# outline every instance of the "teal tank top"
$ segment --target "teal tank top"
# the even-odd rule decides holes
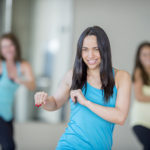
[[[2,61],[2,74],[0,76],[0,117],[2,117],[5,121],[9,121],[13,119],[13,114],[12,109],[13,107],[14,95],[19,85],[19,84],[16,83],[9,78],[7,72],[6,62],[4,61]],[[18,76],[22,75],[21,74],[20,68],[20,64],[18,61],[16,64],[17,72]]]
[[[74,104],[72,101],[71,96],[69,99],[71,112],[70,119],[68,125],[65,130],[65,133],[61,136],[56,148],[56,150],[111,150],[113,142],[112,136],[113,134],[114,126],[115,124],[104,119],[97,115],[89,109],[86,107],[78,103]],[[94,103],[107,107],[115,107],[117,94],[117,89],[115,85],[113,89],[113,94],[110,98],[108,103],[104,102],[103,90],[101,89],[96,88],[92,86],[87,82],[87,87],[86,96],[85,93],[85,85],[83,86],[82,91],[86,99],[87,99]],[[113,71],[113,76],[114,74],[114,69]]]

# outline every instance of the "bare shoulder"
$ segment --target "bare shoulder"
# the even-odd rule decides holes
[[[73,72],[73,68],[72,68],[70,69],[66,72],[66,73],[64,77],[66,83],[69,87],[70,89],[72,82],[72,78]]]
[[[120,70],[115,68],[115,81],[118,88],[120,83],[121,85],[123,82],[129,84],[131,84],[131,76],[128,72],[124,70]]]
[[[23,68],[30,67],[30,66],[29,62],[24,60],[25,61],[21,61],[21,67]]]
[[[123,70],[115,69],[115,77],[121,79],[126,78],[130,78],[131,76],[127,71]]]
[[[30,70],[31,70],[31,66],[29,62],[24,60],[22,61],[21,62],[21,71],[24,72]]]

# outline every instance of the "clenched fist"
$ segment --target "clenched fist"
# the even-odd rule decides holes
[[[81,89],[76,89],[78,90],[71,90],[70,94],[70,98],[71,97],[73,102],[76,103],[77,102],[81,104],[82,105],[84,105],[87,100],[86,99],[84,95],[83,94]]]
[[[35,105],[35,106],[39,107],[43,105],[44,103],[45,105],[48,100],[48,94],[44,92],[38,92],[34,95]]]

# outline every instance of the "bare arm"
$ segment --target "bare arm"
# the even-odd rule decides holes
[[[134,90],[135,96],[138,101],[145,102],[150,102],[150,96],[148,96],[144,95],[142,91],[143,83],[141,76],[141,74],[140,69],[136,69],[135,74]]]
[[[117,94],[116,105],[113,109],[113,107],[107,107],[99,105],[87,100],[84,105],[99,116],[108,121],[118,124],[123,125],[126,119],[128,114],[130,101],[131,89],[131,81],[130,76],[127,72],[123,71],[118,71],[116,74],[116,82],[118,83]]]
[[[35,79],[33,74],[32,69],[29,63],[25,61],[21,63],[21,69],[26,79],[24,82],[24,80],[20,80],[20,78],[18,81],[19,83],[24,85],[30,90],[34,90],[36,85],[35,84]]]
[[[53,95],[49,97],[46,94],[46,98],[44,99],[41,99],[39,97],[39,100],[37,103],[38,104],[42,104],[42,108],[49,111],[53,111],[58,109],[69,99],[70,93],[70,88],[72,80],[72,69],[68,71],[63,77],[56,91]],[[38,99],[36,96],[35,97],[35,99]],[[44,101],[44,100],[45,100],[45,104]],[[43,93],[44,95],[44,92]]]

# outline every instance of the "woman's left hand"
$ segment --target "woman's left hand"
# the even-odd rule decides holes
[[[87,100],[86,99],[82,93],[81,89],[76,89],[78,90],[71,90],[70,95],[73,102],[75,103],[77,99],[77,102],[81,104],[82,105],[84,105]],[[76,96],[76,100],[75,98]]]

